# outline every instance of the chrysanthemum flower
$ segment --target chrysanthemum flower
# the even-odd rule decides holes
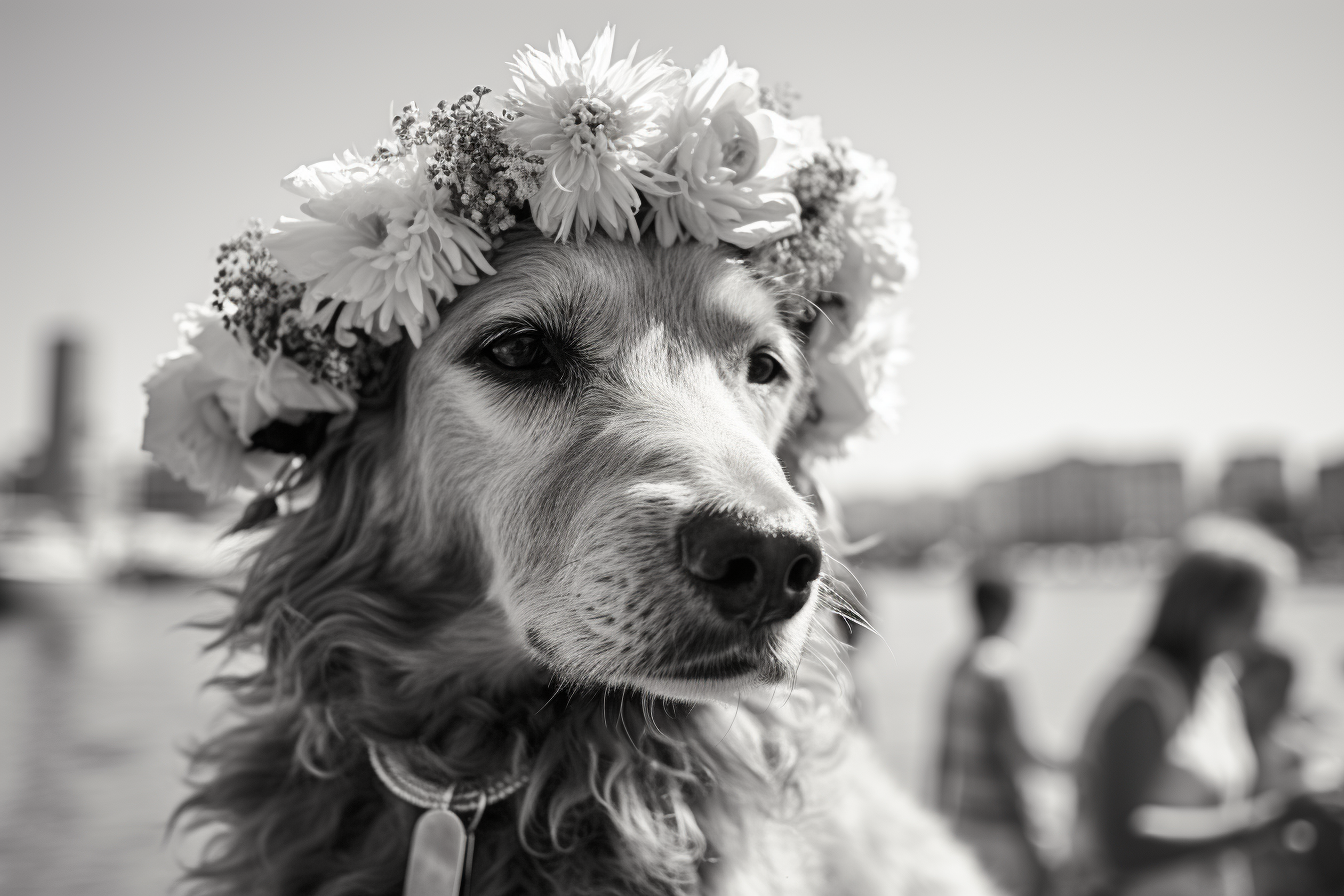
[[[653,226],[661,244],[669,245],[686,236],[712,245],[720,240],[748,249],[799,230],[799,203],[785,187],[783,172],[770,178],[759,174],[776,149],[773,116],[759,108],[758,72],[732,64],[721,46],[699,65],[679,95],[664,126],[666,133],[658,148],[661,169],[680,178],[686,186],[679,195],[651,199]]]
[[[287,460],[286,456],[251,448],[251,436],[276,419],[297,424],[310,412],[352,413],[357,405],[353,397],[322,381],[316,381],[293,361],[275,351],[266,364],[257,359],[251,349],[226,329],[219,312],[191,305],[180,321],[183,348],[160,359],[159,367],[145,385],[148,400],[143,445],[165,468],[198,490],[222,496],[240,485],[260,490]]]
[[[533,219],[542,232],[564,241],[571,233],[579,243],[599,224],[612,239],[622,239],[628,228],[635,240],[639,235],[634,216],[641,204],[640,191],[652,197],[671,195],[681,188],[675,177],[660,171],[646,149],[659,135],[658,120],[666,111],[672,94],[686,78],[686,72],[665,62],[663,51],[637,62],[634,47],[627,58],[611,62],[614,29],[608,26],[582,56],[562,31],[555,48],[543,52],[529,46],[512,64],[515,87],[505,100],[517,116],[505,134],[544,160],[545,171],[539,192],[529,200]]]
[[[349,330],[358,326],[385,343],[397,341],[403,328],[416,346],[438,325],[437,302],[456,298],[457,287],[478,282],[480,273],[495,273],[483,254],[491,244],[479,227],[441,207],[439,196],[424,175],[423,158],[430,150],[419,148],[386,161],[372,162],[347,153],[345,158],[299,168],[285,179],[286,188],[309,200],[300,208],[314,220],[281,219],[263,243],[293,277],[307,285],[301,312],[325,327],[334,317],[342,344],[353,343]]]

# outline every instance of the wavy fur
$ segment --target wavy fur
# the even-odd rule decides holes
[[[237,719],[194,754],[195,792],[178,811],[181,822],[213,833],[188,882],[202,894],[392,894],[400,892],[411,828],[419,812],[382,789],[366,760],[365,739],[398,744],[422,776],[444,781],[487,778],[512,765],[531,769],[526,790],[485,812],[478,835],[472,894],[988,893],[982,877],[940,829],[890,786],[849,718],[842,673],[817,606],[840,599],[822,586],[803,612],[750,639],[725,627],[677,566],[675,527],[687,512],[705,507],[747,515],[777,529],[808,530],[817,522],[775,458],[808,402],[802,340],[772,296],[722,252],[694,246],[649,250],[595,238],[579,250],[523,237],[499,252],[498,275],[463,295],[422,350],[407,358],[390,406],[364,409],[326,445],[304,475],[322,485],[314,505],[273,523],[217,644],[264,659],[254,673],[219,679],[234,695]],[[543,383],[502,374],[482,360],[480,345],[521,321],[574,363]],[[788,375],[769,389],[749,388],[732,373],[741,356],[765,343],[780,356]],[[704,656],[755,672],[688,679],[678,669]]]

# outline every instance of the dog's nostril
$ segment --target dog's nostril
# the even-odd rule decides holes
[[[751,584],[758,574],[758,568],[755,561],[748,557],[736,557],[728,561],[723,575],[714,580],[714,584],[729,588],[735,588]]]
[[[817,578],[819,571],[819,566],[816,560],[809,554],[805,554],[796,558],[789,568],[786,578],[786,586],[793,591],[804,591]]]
[[[821,551],[816,534],[764,529],[748,519],[720,513],[694,514],[684,522],[680,534],[683,566],[709,596],[713,606],[724,619],[754,627],[788,619],[803,608],[810,597],[810,586],[820,573]]]

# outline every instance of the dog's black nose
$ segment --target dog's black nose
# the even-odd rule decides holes
[[[719,613],[726,619],[755,627],[790,618],[806,604],[812,583],[821,571],[821,548],[819,540],[814,534],[801,535],[787,532],[771,532],[745,520],[719,513],[693,515],[683,525],[680,537],[683,567],[708,590]]]

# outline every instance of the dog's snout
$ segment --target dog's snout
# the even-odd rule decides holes
[[[816,534],[769,531],[743,519],[719,513],[693,515],[682,525],[681,542],[683,567],[709,592],[716,610],[726,619],[754,627],[791,618],[807,603],[811,585],[821,570],[821,546]]]

